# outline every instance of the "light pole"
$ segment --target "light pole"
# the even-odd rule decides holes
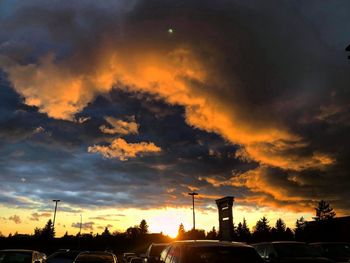
[[[199,194],[195,192],[191,192],[187,194],[192,196],[192,204],[193,208],[192,206],[193,212],[193,230],[195,230],[195,215],[194,200],[194,196],[198,195]]]
[[[62,201],[60,200],[56,199],[51,201],[55,202],[54,219],[53,217],[53,229],[55,225],[55,220],[56,216],[57,206],[58,202]]]

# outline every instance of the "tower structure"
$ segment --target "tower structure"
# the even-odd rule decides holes
[[[233,225],[233,213],[232,209],[234,200],[234,196],[229,196],[216,200],[216,203],[218,207],[219,223],[219,236],[221,240],[230,241],[234,240],[233,239],[234,230]]]

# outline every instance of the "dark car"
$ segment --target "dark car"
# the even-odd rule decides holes
[[[321,255],[327,258],[331,259],[336,262],[350,262],[350,245],[349,243],[337,242],[318,242],[320,243],[315,243],[309,244],[312,248],[316,249]]]
[[[70,250],[66,249],[68,250],[60,250],[50,255],[47,259],[47,263],[70,263],[74,262],[75,258],[79,255],[80,251]]]
[[[151,263],[155,263],[159,262],[161,252],[170,244],[168,243],[152,243],[148,248],[145,255],[145,262]]]
[[[143,263],[144,261],[144,259],[140,257],[132,257],[134,258],[130,259],[130,263]]]
[[[12,249],[9,249],[5,250],[0,250],[0,263],[45,263],[46,261],[46,255],[43,253],[36,251],[32,250]]]
[[[127,253],[123,253],[122,259],[124,263],[128,263],[128,257],[130,260],[130,257],[136,257],[137,255],[135,253],[131,252],[125,252]]]
[[[253,244],[252,246],[256,249],[259,254],[266,262],[277,263],[312,263],[323,263],[334,262],[325,258],[315,250],[310,247],[305,243],[301,242],[281,241],[277,241],[275,242],[268,242]]]
[[[179,241],[172,243],[161,252],[160,262],[165,263],[235,263],[262,263],[264,262],[255,250],[250,246],[240,243],[235,243],[220,241],[196,240],[191,240],[187,241]]]
[[[98,251],[94,252],[83,252],[78,255],[74,261],[74,263],[92,262],[97,263],[118,263],[117,258],[113,253],[107,252],[101,252]]]

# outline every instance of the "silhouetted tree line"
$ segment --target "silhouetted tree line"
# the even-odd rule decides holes
[[[97,234],[89,233],[70,235],[67,231],[62,238],[55,238],[55,230],[50,219],[43,228],[35,228],[32,235],[25,235],[16,233],[7,237],[0,234],[0,249],[11,248],[20,248],[35,249],[49,254],[59,249],[65,248],[85,250],[109,250],[118,254],[128,251],[143,253],[151,243],[156,243],[171,242],[171,238],[162,234],[149,234],[147,221],[143,219],[140,224],[129,228],[124,232],[115,232],[111,233],[107,226],[102,233]],[[283,219],[278,219],[272,227],[269,221],[265,216],[258,220],[252,230],[250,230],[245,219],[233,227],[234,231],[233,236],[235,241],[250,243],[265,241],[283,240],[312,241],[332,240],[337,238],[334,233],[337,233],[333,219],[336,214],[327,202],[321,200],[316,208],[316,215],[313,222],[306,222],[303,217],[296,220],[294,229],[287,227]],[[206,232],[200,229],[186,231],[182,223],[179,225],[177,240],[202,239],[220,239],[218,231],[213,227],[210,231]]]
[[[313,218],[316,225],[311,222],[306,222],[304,218],[302,217],[296,220],[295,227],[294,229],[289,228],[281,218],[276,221],[274,226],[270,226],[269,221],[265,216],[258,220],[252,230],[250,230],[244,217],[243,222],[239,222],[236,226],[233,227],[234,231],[232,234],[234,241],[253,243],[265,241],[287,241],[294,240],[311,242],[309,241],[335,240],[337,239],[336,232],[334,232],[334,223],[332,220],[336,214],[327,201],[321,200],[315,209],[317,215]],[[182,240],[191,239],[220,239],[219,233],[216,231],[215,227],[207,233],[203,230],[195,230],[185,231],[183,224],[180,224],[178,232],[178,239]]]
[[[149,234],[147,221],[143,219],[140,224],[129,228],[124,232],[120,232],[116,231],[111,233],[107,226],[102,233],[92,234],[94,233],[78,233],[75,235],[70,235],[67,231],[63,237],[55,238],[55,230],[50,219],[43,228],[35,228],[33,235],[25,234],[11,234],[7,237],[0,235],[0,249],[13,248],[18,248],[35,249],[50,254],[59,249],[96,250],[107,250],[112,251],[118,254],[130,251],[141,253],[145,252],[150,243],[157,243],[170,242],[171,238],[161,233],[157,234]]]

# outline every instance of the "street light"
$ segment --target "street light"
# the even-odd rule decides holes
[[[192,196],[192,200],[193,212],[193,230],[195,230],[195,216],[194,201],[194,196],[195,196],[199,194],[195,192],[192,192],[188,193],[188,195]]]
[[[53,221],[53,229],[55,225],[55,220],[56,216],[57,206],[58,202],[62,201],[60,200],[56,199],[51,201],[55,202],[54,218]]]

